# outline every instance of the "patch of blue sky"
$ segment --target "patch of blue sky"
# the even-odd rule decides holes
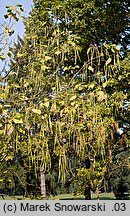
[[[12,0],[14,1],[10,0],[0,0],[0,29],[1,27],[0,31],[0,32],[2,31],[2,27],[1,26],[6,22],[8,23],[8,20],[5,20],[4,16],[6,13],[6,5],[9,5],[14,6],[18,4],[21,4],[23,7],[25,11],[21,14],[24,16],[28,16],[28,15],[31,10],[33,5],[33,1],[31,0]],[[19,20],[19,21],[15,23],[13,27],[15,31],[13,35],[10,38],[11,41],[15,41],[16,43],[17,39],[17,36],[23,37],[24,31],[24,26],[22,18],[20,19]],[[5,61],[1,61],[0,59],[0,70],[1,72],[5,64]]]

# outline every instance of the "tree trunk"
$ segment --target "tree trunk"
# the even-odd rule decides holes
[[[40,168],[40,172],[41,182],[41,195],[44,199],[46,196],[46,190],[45,179],[45,175],[42,168]]]
[[[91,187],[90,180],[88,179],[86,179],[86,186],[84,192],[85,200],[91,200]],[[91,162],[90,158],[85,158],[85,161],[86,169],[90,169],[91,166]]]
[[[84,191],[85,200],[91,200],[91,187],[89,186],[87,186]]]

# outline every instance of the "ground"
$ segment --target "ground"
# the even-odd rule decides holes
[[[63,194],[53,197],[54,196],[50,197],[49,197],[46,199],[53,200],[65,200],[63,199],[68,200],[66,199],[70,200],[68,199],[77,200],[84,200],[84,196],[83,195],[75,196],[71,194]],[[111,200],[115,199],[114,194],[112,193],[100,193],[99,196],[96,194],[92,194],[92,198],[93,200],[97,199],[104,200]],[[7,200],[19,200],[28,199],[28,200],[31,198],[25,198],[22,196],[4,196],[4,199]],[[3,200],[2,196],[0,196],[0,200]]]

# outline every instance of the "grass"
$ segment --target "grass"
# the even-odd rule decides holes
[[[78,200],[84,200],[84,196],[83,195],[75,196],[71,194],[63,194],[56,196],[51,199],[56,200],[71,200],[69,199]],[[103,193],[99,194],[99,199],[102,200],[111,200],[115,199],[114,194],[112,193]],[[94,200],[98,199],[98,198],[97,194],[92,194],[92,200]]]
[[[115,198],[114,193],[102,193],[100,194],[99,195],[99,199],[102,200],[114,200]],[[98,195],[97,197],[97,194],[93,194],[92,197],[92,199],[97,199]]]
[[[3,196],[0,196],[0,200],[25,200],[30,200],[30,198],[26,198],[22,196],[10,196],[6,195],[5,194],[4,199],[1,197]]]
[[[61,195],[53,196],[55,197],[51,196],[45,199],[52,200],[84,200],[84,196],[83,195],[75,196],[72,194],[59,194]],[[93,193],[95,194],[92,194],[92,200],[98,200],[96,199],[103,200],[114,200],[115,198],[113,193],[100,193],[98,198],[97,194]],[[4,196],[4,199],[7,200],[30,200],[30,198],[29,197],[17,196]],[[39,197],[35,199],[39,200],[41,199],[43,199]],[[0,200],[3,200],[1,196],[0,195]]]

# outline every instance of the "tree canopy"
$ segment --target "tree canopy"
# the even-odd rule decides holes
[[[11,183],[14,175],[19,179],[26,191],[27,184],[33,183],[25,177],[33,175],[34,180],[39,179],[39,169],[42,168],[46,174],[53,170],[59,171],[59,178],[65,183],[65,177],[71,173],[72,180],[83,179],[80,183],[83,189],[84,182],[92,188],[99,188],[103,181],[107,173],[112,171],[112,166],[115,156],[116,149],[126,150],[129,146],[129,99],[130,95],[129,88],[129,53],[127,52],[128,38],[128,1],[87,1],[79,0],[57,1],[34,0],[34,6],[29,16],[25,21],[25,35],[23,39],[20,38],[13,51],[14,56],[11,61],[10,68],[11,71],[7,77],[1,77],[3,81],[2,87],[1,106],[1,139],[0,156],[4,171],[5,164],[9,164],[8,170],[13,173]],[[123,57],[122,56],[116,45],[121,45],[127,55]],[[129,152],[123,165],[129,168]],[[14,168],[17,164],[22,171],[21,174]],[[122,136],[119,133],[121,127],[124,132]],[[76,165],[74,171],[74,160]],[[2,179],[2,184],[6,179]]]

